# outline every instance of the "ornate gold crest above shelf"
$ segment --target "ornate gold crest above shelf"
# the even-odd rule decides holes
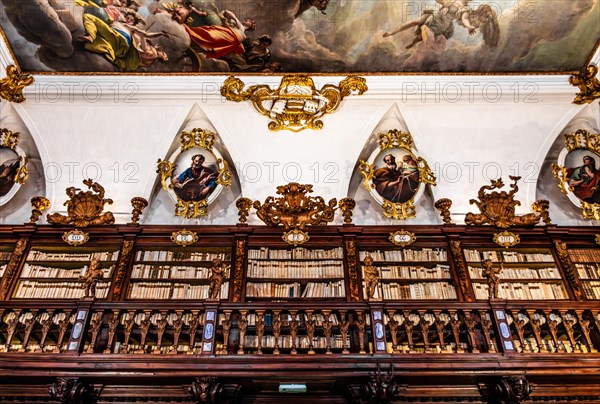
[[[361,95],[368,89],[365,78],[354,76],[349,76],[340,82],[337,86],[330,84],[324,85],[319,91],[315,86],[313,79],[309,76],[297,75],[283,76],[278,88],[273,90],[268,85],[257,85],[251,86],[244,90],[245,84],[239,79],[233,76],[228,77],[221,88],[221,95],[228,100],[237,102],[250,100],[255,108],[259,113],[273,120],[267,125],[271,131],[288,130],[296,132],[306,129],[313,129],[317,130],[323,128],[323,123],[319,118],[336,110],[339,106],[344,97],[348,96],[355,92]]]
[[[410,133],[393,129],[387,132],[378,134],[379,148],[375,150],[367,161],[361,160],[359,169],[363,177],[363,184],[377,202],[383,209],[383,213],[386,218],[397,220],[403,220],[416,217],[414,202],[423,194],[425,188],[422,184],[436,185],[436,179],[427,162],[421,157],[413,146],[413,140]]]
[[[17,192],[21,185],[25,183],[29,176],[27,167],[28,159],[23,150],[18,145],[20,136],[18,132],[13,132],[5,128],[0,128],[0,206],[8,202]]]
[[[26,101],[23,92],[24,87],[31,85],[34,81],[33,77],[18,70],[18,68],[13,65],[9,65],[6,69],[6,76],[0,80],[0,97],[10,102],[19,103]]]
[[[67,188],[66,193],[71,198],[64,203],[67,208],[67,216],[57,213],[47,215],[48,222],[52,224],[65,225],[74,225],[77,227],[86,227],[90,225],[113,224],[115,220],[112,212],[103,212],[105,204],[112,204],[113,200],[104,198],[105,192],[104,188],[99,184],[90,179],[82,181],[86,186],[93,191],[83,191],[79,188],[71,187]]]
[[[585,130],[581,129],[574,133],[564,135],[565,146],[559,154],[557,164],[553,164],[553,174],[559,181],[558,187],[569,199],[574,205],[582,209],[582,214],[585,219],[600,220],[600,134],[592,134]]]
[[[175,216],[182,216],[189,219],[208,215],[208,206],[217,199],[223,188],[231,185],[232,179],[228,163],[214,146],[216,134],[204,129],[195,128],[188,132],[183,131],[180,137],[181,147],[167,160],[158,159],[157,172],[160,176],[162,186],[176,203]]]
[[[538,200],[532,204],[533,211],[539,212],[517,216],[515,213],[516,206],[520,206],[520,201],[514,199],[514,196],[518,191],[517,181],[522,177],[514,176],[508,177],[514,182],[510,185],[511,191],[507,193],[506,191],[485,193],[485,192],[505,187],[502,179],[495,180],[491,180],[491,185],[482,186],[478,193],[479,200],[470,199],[470,204],[476,204],[481,213],[477,214],[473,213],[467,213],[465,220],[466,225],[479,225],[488,224],[502,228],[507,228],[513,226],[532,226],[538,223],[542,219],[545,224],[550,224],[550,219],[548,211],[549,207],[548,201],[544,200]]]
[[[590,65],[582,69],[580,73],[571,76],[569,79],[571,85],[579,87],[580,91],[576,96],[573,102],[575,104],[582,105],[580,104],[590,103],[594,100],[600,98],[600,81],[596,76],[598,72],[598,66],[591,64]]]

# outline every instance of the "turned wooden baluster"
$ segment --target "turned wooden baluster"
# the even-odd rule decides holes
[[[225,316],[226,317],[222,320],[221,324],[223,331],[223,346],[220,352],[220,354],[228,354],[229,352],[228,344],[231,326],[231,316],[232,310],[224,310]]]
[[[23,322],[25,333],[24,338],[22,344],[22,348],[18,351],[22,352],[26,352],[31,334],[35,325],[37,321],[37,314],[39,310],[33,310],[30,312],[32,317],[28,317],[26,313],[27,318]]]
[[[72,318],[72,311],[62,313],[66,316],[62,320],[58,321],[59,330],[59,334],[56,346],[52,353],[60,353],[61,351],[62,342],[70,324],[74,323],[74,318]]]
[[[340,310],[340,319],[339,323],[340,331],[342,336],[343,346],[342,354],[349,354],[349,347],[347,342],[348,338],[348,333],[350,322],[347,320],[346,315],[346,311],[344,310]]]
[[[494,344],[491,338],[491,330],[492,322],[489,317],[490,316],[486,313],[485,312],[484,317],[481,318],[481,323],[484,335],[488,348],[488,352],[491,353],[496,353],[496,349]]]
[[[413,337],[413,331],[415,323],[410,319],[410,311],[402,311],[404,319],[404,323],[403,321],[404,326],[407,336],[409,349],[409,353],[414,353],[416,352],[414,348]]]
[[[314,346],[314,340],[315,326],[316,326],[314,317],[313,312],[312,310],[308,310],[306,311],[305,320],[305,324],[308,338],[309,348],[308,354],[315,354],[315,352],[313,348]]]
[[[529,345],[525,340],[524,333],[524,328],[527,323],[527,322],[524,315],[522,318],[518,318],[520,313],[517,313],[516,318],[514,315],[513,317],[515,326],[521,346],[521,351],[525,353],[530,353],[531,351]]]
[[[445,351],[444,332],[444,328],[447,323],[443,320],[442,319],[441,314],[442,316],[441,310],[434,310],[435,322],[436,331],[437,333],[440,344],[440,348],[443,353]]]
[[[157,344],[156,348],[155,353],[161,353],[162,345],[162,340],[168,324],[168,320],[167,319],[168,315],[166,310],[161,310],[159,314],[156,322],[157,332]]]
[[[264,310],[257,310],[256,332],[257,336],[257,354],[262,354],[262,339],[264,334],[265,328],[264,314]]]
[[[575,340],[574,335],[574,326],[577,322],[576,318],[572,317],[567,311],[561,311],[561,317],[562,315],[564,325],[574,353],[581,353],[581,351]]]
[[[184,323],[183,318],[183,310],[175,310],[176,316],[175,320],[172,321],[173,331],[173,344],[169,350],[169,354],[178,354],[179,340],[183,327]]]
[[[477,323],[477,318],[473,312],[469,313],[465,312],[464,317],[464,322],[466,326],[469,339],[469,344],[471,348],[471,353],[481,353],[477,346],[477,343],[475,335],[475,327]]]
[[[274,310],[273,313],[272,323],[272,327],[274,338],[274,349],[273,354],[277,355],[280,354],[279,347],[279,339],[281,328],[280,311],[278,310]]]
[[[86,353],[94,353],[94,351],[99,331],[102,325],[103,311],[98,312],[94,313],[90,322],[90,328],[92,335],[90,344],[87,349]]]
[[[464,349],[461,347],[460,340],[460,327],[462,323],[456,311],[454,310],[449,310],[450,319],[450,323],[452,331],[456,346],[455,351],[457,353],[464,353]]]
[[[240,310],[240,318],[238,319],[239,335],[239,344],[237,354],[244,354],[245,338],[245,336],[247,329],[248,324],[247,317],[248,310]]]
[[[551,311],[550,314],[546,316],[548,325],[555,347],[555,351],[561,353],[565,352],[563,344],[559,342],[558,335],[558,327],[560,323],[559,318],[556,314],[552,314]],[[554,316],[554,319],[551,317]]]
[[[538,351],[533,351],[538,352],[547,353],[548,351],[546,347],[543,343],[541,336],[541,319],[539,315],[535,310],[526,310],[529,318],[530,319],[530,323],[534,332],[534,337],[538,346]]]
[[[46,319],[39,321],[42,327],[42,333],[41,338],[39,344],[39,348],[35,352],[44,352],[45,342],[48,334],[51,328],[53,323],[53,319],[55,310],[50,308],[46,313],[47,315]]]
[[[331,336],[332,328],[333,324],[330,317],[332,311],[328,310],[324,310],[322,311],[324,319],[323,324],[324,335],[326,340],[326,354],[332,354],[331,347]]]
[[[111,354],[112,350],[114,338],[116,334],[116,331],[120,322],[119,314],[120,310],[118,309],[113,309],[111,314],[109,316],[107,323],[108,323],[109,331],[108,341],[106,349],[104,351],[105,354]]]
[[[198,327],[200,324],[200,314],[199,310],[191,310],[191,316],[189,319],[189,349],[187,354],[194,354],[194,349],[195,339]]]
[[[394,319],[395,310],[387,310],[387,314],[388,318],[387,325],[390,331],[390,335],[392,340],[392,354],[396,354],[398,346],[397,341],[397,330],[399,322]]]
[[[297,335],[298,324],[297,315],[297,311],[293,310],[290,310],[290,313],[291,319],[289,322],[290,332],[292,339],[291,354],[297,354],[297,343],[296,345]]]
[[[419,318],[420,318],[419,322],[419,326],[421,330],[421,332],[423,339],[425,352],[426,354],[429,349],[429,341],[428,336],[430,323],[426,320],[425,316],[426,312],[425,310],[418,310]]]
[[[122,320],[123,324],[125,327],[125,336],[123,344],[121,347],[121,353],[128,353],[129,345],[129,341],[135,322],[135,310],[130,310],[127,312],[122,314]]]
[[[5,319],[5,323],[7,324],[7,335],[5,352],[10,352],[12,339],[17,329],[19,322],[19,318],[21,314],[22,309],[18,309],[13,312],[14,313],[14,317]]]
[[[147,336],[151,323],[152,310],[143,310],[144,316],[143,318],[138,325],[139,325],[141,337],[140,338],[140,344],[141,348],[145,354],[146,349],[146,340]]]
[[[363,311],[361,310],[357,310],[357,318],[355,323],[357,327],[359,335],[359,354],[366,354],[365,347],[364,337],[365,333],[365,329],[366,323],[363,317]]]
[[[597,351],[594,347],[589,333],[590,331],[590,325],[591,321],[585,318],[584,317],[584,311],[579,309],[575,311],[579,320],[580,326],[585,338],[589,353],[597,353]]]

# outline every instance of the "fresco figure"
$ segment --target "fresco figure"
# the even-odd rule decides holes
[[[7,162],[3,162],[0,166],[0,197],[6,196],[14,185],[14,179],[16,178],[18,170],[20,166],[20,163],[17,159],[14,163],[10,164]]]
[[[179,198],[186,202],[193,201],[197,201],[205,199],[212,193],[217,186],[217,173],[210,168],[203,165],[205,158],[202,154],[197,154],[191,157],[191,166],[184,171],[178,176],[173,178],[174,191]]]
[[[470,10],[466,5],[469,0],[436,0],[442,7],[438,10],[424,10],[419,18],[406,22],[391,32],[385,32],[383,36],[388,37],[416,26],[414,39],[406,48],[411,48],[418,43],[422,41],[426,46],[430,46],[435,43],[438,37],[442,36],[446,39],[451,38],[454,34],[454,22],[456,21],[468,30],[470,35],[475,35],[477,28],[481,28],[484,38],[484,42],[489,46],[497,46],[499,38],[499,26],[496,14],[492,8],[488,5],[481,5],[475,10]]]
[[[417,164],[411,155],[403,155],[402,162],[399,166],[394,155],[388,153],[383,160],[386,166],[375,170],[373,182],[376,190],[384,199],[394,203],[404,203],[411,199],[415,194],[419,185],[419,172]]]
[[[574,194],[580,199],[588,203],[600,203],[600,169],[597,168],[595,159],[589,155],[583,156],[583,165],[573,168],[567,168],[567,174],[569,186],[572,188]]]
[[[102,54],[121,71],[134,71],[141,66],[148,66],[156,60],[168,61],[168,57],[165,52],[150,43],[148,39],[164,36],[169,37],[168,33],[162,32],[149,33],[138,28],[134,24],[134,14],[128,13],[124,16],[121,16],[119,21],[114,21],[110,26],[100,18],[90,14],[84,14],[83,19],[86,35],[79,38],[86,42],[84,48],[91,52]]]

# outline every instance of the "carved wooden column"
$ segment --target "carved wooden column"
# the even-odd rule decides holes
[[[123,290],[124,292],[125,281],[130,262],[133,254],[134,240],[132,239],[127,239],[123,241],[118,262],[114,272],[115,272],[112,284],[112,290],[109,296],[109,300],[114,301],[118,301],[123,299],[124,295]]]
[[[470,278],[468,272],[467,265],[463,255],[461,243],[458,239],[450,239],[449,242],[451,255],[458,280],[459,291],[463,298],[467,302],[474,302],[475,298]]]
[[[23,256],[28,244],[28,238],[23,237],[18,240],[5,270],[4,276],[2,278],[0,284],[0,301],[5,300],[8,296],[10,290],[20,263],[22,260]]]
[[[581,288],[581,283],[574,265],[571,260],[567,248],[567,243],[556,240],[554,243],[559,260],[564,273],[568,282],[569,287],[573,292],[574,297],[578,301],[584,300],[584,294]]]
[[[232,302],[239,302],[244,301],[243,288],[243,284],[244,274],[246,269],[245,266],[247,250],[247,242],[246,238],[236,238],[235,245],[235,262],[231,276],[232,278]]]
[[[359,279],[359,264],[358,253],[356,247],[356,241],[354,237],[349,237],[345,237],[345,247],[348,276],[348,301],[360,301],[360,288],[361,290]]]

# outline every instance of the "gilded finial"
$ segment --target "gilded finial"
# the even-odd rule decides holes
[[[136,224],[140,223],[139,222],[140,217],[144,209],[148,206],[148,202],[145,198],[139,197],[135,197],[131,199],[131,203],[133,208],[132,213],[132,219],[131,223]]]
[[[450,208],[452,206],[452,202],[451,200],[446,198],[442,198],[442,199],[437,200],[434,205],[439,211],[441,216],[444,223],[445,224],[452,224],[452,222]]]
[[[339,208],[341,209],[345,224],[351,224],[352,222],[353,209],[355,208],[356,204],[355,200],[351,198],[347,197],[346,198],[342,198],[338,203]]]
[[[36,196],[31,199],[32,212],[29,223],[33,224],[37,222],[42,214],[42,212],[50,207],[50,202],[46,197]]]
[[[243,198],[239,198],[236,202],[236,206],[238,209],[239,219],[239,223],[242,224],[246,224],[250,211],[253,205],[253,201],[252,200],[248,198],[242,197]]]

